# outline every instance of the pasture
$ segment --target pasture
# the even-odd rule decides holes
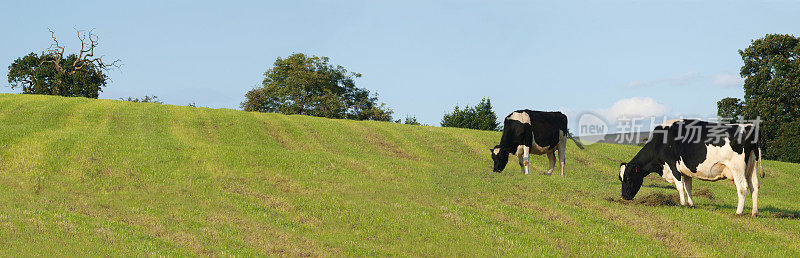
[[[384,122],[356,121],[95,99],[0,94],[0,255],[15,255],[264,255],[387,255],[416,256],[489,255],[576,256],[602,255],[709,256],[800,256],[800,165],[765,160],[766,178],[761,179],[760,217],[733,216],[737,195],[730,181],[695,182],[695,209],[671,205],[675,187],[650,174],[634,202],[620,202],[619,163],[629,161],[639,147],[595,143],[581,152],[571,141],[567,147],[566,177],[542,175],[548,164],[545,156],[531,156],[531,175],[522,175],[514,159],[503,173],[492,173],[489,148],[499,143],[500,132],[404,125]]]

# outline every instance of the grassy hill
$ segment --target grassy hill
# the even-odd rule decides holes
[[[800,256],[800,221],[796,217],[800,208],[800,165],[769,161],[764,162],[767,177],[761,180],[761,217],[734,216],[736,194],[731,182],[695,182],[697,208],[623,204],[606,199],[619,196],[618,164],[631,158],[639,149],[634,146],[595,144],[580,152],[572,143],[568,146],[567,177],[541,175],[547,165],[546,157],[534,156],[532,175],[522,175],[513,160],[503,174],[492,173],[488,148],[499,141],[500,133],[459,129],[412,126],[379,122],[340,120],[107,100],[2,94],[0,98],[0,248],[1,255],[173,255],[434,255],[695,255]],[[637,198],[658,193],[675,194],[671,186],[651,174]]]

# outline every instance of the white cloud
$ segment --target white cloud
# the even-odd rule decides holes
[[[724,87],[735,87],[742,86],[744,82],[744,79],[739,76],[728,73],[724,73],[722,74],[717,74],[712,84],[715,86]]]
[[[667,115],[670,109],[667,105],[660,103],[649,97],[632,97],[634,98],[621,99],[614,103],[610,108],[602,110],[599,113],[605,116],[610,121],[615,121],[620,117],[648,117],[653,116],[658,117]]]
[[[688,71],[688,72],[680,74],[670,77],[662,79],[656,82],[660,83],[668,83],[678,85],[686,85],[694,81],[702,78],[703,76],[697,71]]]
[[[635,81],[631,81],[622,87],[623,89],[627,89],[643,87],[648,85],[648,83],[644,81],[638,80],[633,80]]]
[[[676,85],[680,86],[687,85],[704,77],[700,72],[696,71],[690,71],[683,73],[664,78],[659,78],[647,81],[637,80],[631,81],[620,87],[623,89],[639,88],[642,87],[656,85]]]

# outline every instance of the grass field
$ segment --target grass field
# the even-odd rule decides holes
[[[504,173],[492,173],[488,148],[499,142],[500,133],[460,129],[412,126],[380,122],[341,120],[108,100],[1,94],[0,105],[0,255],[292,255],[411,255],[418,256],[485,255],[553,255],[762,256],[800,256],[800,165],[765,160],[766,178],[760,180],[761,217],[733,216],[737,196],[730,181],[695,182],[695,191],[708,192],[695,198],[696,208],[623,204],[606,199],[619,197],[618,164],[633,157],[638,147],[597,144],[580,151],[572,143],[568,146],[566,178],[542,175],[548,164],[544,156],[531,157],[533,173],[523,176],[513,160]],[[652,174],[636,198],[658,193],[674,194],[675,189]]]

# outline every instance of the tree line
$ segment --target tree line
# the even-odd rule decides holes
[[[800,163],[800,38],[790,35],[770,34],[762,38],[753,40],[748,48],[737,51],[745,64],[741,67],[740,74],[744,79],[744,99],[728,97],[721,100],[717,103],[719,117],[728,119],[732,121],[761,119],[759,137],[765,158]]]
[[[739,75],[745,78],[743,99],[725,98],[718,102],[718,115],[734,122],[759,118],[764,121],[760,124],[764,154],[766,158],[800,163],[800,83],[800,39],[791,35],[769,34],[762,38],[753,40],[747,48],[738,52],[744,62]],[[356,81],[362,74],[349,71],[340,65],[331,64],[328,57],[296,53],[284,58],[279,57],[265,73],[261,86],[246,93],[240,107],[246,111],[296,114],[341,119],[386,121],[416,125],[420,124],[414,116],[407,116],[405,120],[393,118],[394,112],[387,104],[378,101],[378,95],[365,88],[357,88]],[[120,67],[120,59],[109,62],[94,52],[99,40],[91,31],[76,31],[82,46],[77,53],[65,54],[65,48],[50,31],[53,44],[40,54],[31,53],[17,59],[9,66],[8,81],[12,89],[20,88],[23,94],[39,94],[75,97],[97,98],[108,81],[107,71]],[[440,123],[442,127],[457,127],[484,130],[502,130],[489,98],[484,98],[475,106],[455,107],[453,111],[445,114]],[[121,99],[136,102],[161,102],[156,96],[140,98]]]
[[[304,115],[340,119],[388,121],[413,125],[421,125],[414,116],[408,116],[403,119],[393,120],[394,111],[390,109],[386,103],[379,103],[377,93],[371,93],[368,89],[356,87],[355,79],[362,77],[360,73],[351,72],[341,66],[329,63],[331,58],[312,56],[301,53],[296,53],[284,58],[278,57],[271,68],[265,72],[261,87],[250,90],[244,95],[245,99],[240,106],[244,111],[267,112]],[[50,30],[52,42],[51,46],[39,54],[32,53],[16,59],[9,67],[8,81],[12,89],[21,89],[22,94],[37,94],[75,97],[98,98],[108,81],[107,72],[120,67],[120,59],[109,63],[102,57],[95,54],[95,49],[98,45],[98,37],[91,31],[75,30],[81,45],[79,53],[69,54],[65,53],[65,47],[57,39],[54,32]],[[497,130],[496,117],[487,98],[473,108],[467,107],[462,110],[456,107],[454,111],[443,118],[442,126],[462,127],[485,130]],[[138,102],[164,103],[156,96],[144,96],[143,98],[127,97],[119,100]],[[193,102],[189,106],[196,106]]]

